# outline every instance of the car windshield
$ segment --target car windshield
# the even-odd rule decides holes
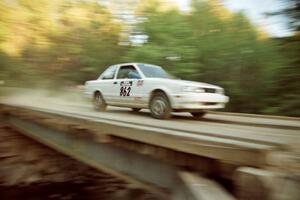
[[[138,65],[140,69],[146,77],[153,78],[166,78],[171,79],[174,78],[163,69],[159,66],[148,64],[138,64]]]

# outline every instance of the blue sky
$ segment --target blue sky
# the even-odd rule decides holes
[[[286,26],[286,18],[279,16],[269,17],[265,16],[265,13],[275,11],[281,10],[283,8],[287,6],[284,0],[221,0],[226,7],[230,10],[235,12],[239,11],[243,11],[250,19],[254,25],[258,25],[264,30],[273,36],[277,37],[281,37],[291,35],[291,33]],[[191,0],[174,0],[179,4],[182,10],[188,10]]]

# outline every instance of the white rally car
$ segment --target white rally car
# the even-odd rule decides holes
[[[171,116],[171,112],[189,112],[195,117],[202,117],[205,113],[206,110],[223,108],[230,98],[224,95],[224,90],[220,87],[204,83],[198,82],[187,81],[175,79],[171,76],[159,66],[141,63],[126,63],[124,64],[118,64],[108,67],[100,76],[97,80],[87,81],[85,84],[85,95],[93,99],[94,106],[97,110],[104,111],[108,105],[123,107],[128,107],[137,112],[141,109],[145,108],[149,108],[152,116],[161,119],[165,119]]]

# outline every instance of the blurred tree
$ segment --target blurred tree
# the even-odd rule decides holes
[[[290,29],[294,31],[293,35],[289,37],[276,39],[281,43],[281,52],[287,57],[289,61],[289,65],[283,65],[276,69],[274,80],[274,88],[273,92],[274,100],[272,103],[273,106],[271,110],[272,113],[283,113],[287,115],[300,116],[300,83],[299,79],[300,75],[300,18],[300,0],[289,0],[285,2],[287,7],[280,11],[270,14],[273,15],[282,15],[288,18],[289,24]]]
[[[83,0],[79,1],[75,0],[66,0],[62,1],[58,0],[48,1],[44,0],[38,1],[25,0],[13,1],[2,0],[0,3],[0,49],[6,54],[16,60],[20,61],[21,68],[19,68],[21,76],[27,80],[47,82],[51,84],[66,80],[75,83],[82,83],[87,79],[95,78],[108,65],[115,63],[123,54],[124,48],[118,45],[121,24],[115,21],[110,13],[101,5],[97,1]],[[11,70],[6,67],[6,72]],[[5,64],[7,66],[11,60]],[[14,77],[5,77],[8,79]]]

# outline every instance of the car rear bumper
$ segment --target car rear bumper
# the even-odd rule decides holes
[[[199,109],[217,109],[224,108],[226,103],[229,101],[229,97],[222,94],[212,93],[203,93],[195,94],[191,93],[193,94],[184,94],[172,95],[172,108],[180,110],[181,109],[185,110],[192,109],[190,110]]]

